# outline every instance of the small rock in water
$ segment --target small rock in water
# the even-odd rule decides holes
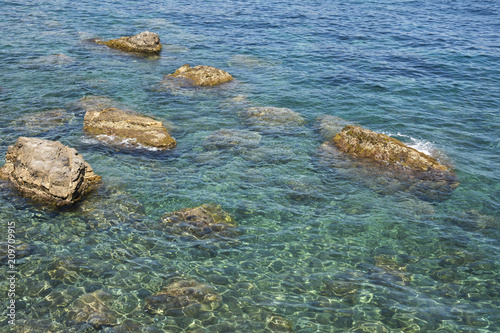
[[[253,148],[258,146],[261,139],[261,135],[255,132],[244,130],[226,129],[222,129],[213,133],[205,139],[205,141],[203,145],[206,150],[245,150],[249,148]]]
[[[96,40],[96,43],[105,45],[111,48],[118,49],[123,51],[132,52],[144,53],[149,54],[156,54],[160,52],[162,47],[159,36],[155,33],[146,31],[133,36],[120,37],[120,38],[107,41],[102,41]]]
[[[273,332],[293,332],[293,326],[290,320],[284,318],[278,315],[272,315],[267,317],[266,322],[267,327]]]
[[[68,314],[69,319],[71,324],[87,323],[91,325],[96,329],[100,329],[104,326],[115,326],[120,323],[118,313],[109,306],[113,303],[114,296],[107,292],[102,290],[97,290],[97,291],[80,296],[71,307]]]
[[[69,122],[73,117],[72,115],[67,112],[63,109],[56,109],[52,110],[30,114],[25,115],[17,119],[12,124],[17,127],[21,130],[29,133],[29,135],[38,135],[44,132],[52,130]]]
[[[141,144],[147,147],[157,148],[161,150],[174,148],[177,145],[175,139],[171,137],[162,122],[154,119],[115,108],[99,109],[88,110],[84,118],[84,131],[95,136],[99,139],[99,135],[105,135],[127,140],[127,142],[133,145]]]
[[[146,299],[146,309],[149,313],[171,316],[182,316],[197,317],[201,312],[214,311],[222,305],[222,296],[218,294],[213,286],[201,283],[195,280],[181,280],[168,285],[162,291],[151,296]]]
[[[277,128],[282,129],[287,129],[303,125],[305,123],[305,119],[298,113],[287,108],[269,107],[251,107],[240,112],[240,116],[245,123],[260,130],[272,130]]]
[[[165,214],[160,222],[161,228],[175,235],[188,235],[193,236],[198,239],[225,237],[233,238],[238,235],[237,224],[231,216],[231,215],[223,210],[219,206],[211,204],[209,205],[206,204],[198,207],[182,209],[174,212]]]
[[[173,82],[180,87],[185,86],[213,86],[232,81],[233,77],[225,71],[211,66],[199,65],[192,68],[189,64],[185,64],[175,71],[175,72],[164,77],[164,82],[168,87]],[[182,79],[179,81],[172,81],[172,79]]]

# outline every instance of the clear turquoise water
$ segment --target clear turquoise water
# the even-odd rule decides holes
[[[103,187],[76,207],[54,211],[21,198],[1,183],[0,197],[3,242],[7,241],[7,222],[15,220],[17,241],[26,248],[18,254],[16,290],[16,332],[79,332],[90,327],[69,320],[77,298],[102,288],[115,298],[110,307],[136,332],[269,332],[265,321],[272,313],[288,319],[296,332],[500,332],[500,187],[499,176],[500,120],[500,4],[496,1],[311,1],[301,4],[290,1],[203,1],[161,1],[145,3],[94,0],[84,2],[0,1],[0,157],[22,135],[58,140],[78,150],[103,179]],[[431,152],[454,167],[461,184],[445,201],[424,201],[410,193],[371,186],[371,181],[319,166],[316,151],[324,140],[315,128],[317,116],[334,115],[367,128],[395,136],[405,142]],[[178,147],[171,153],[117,150],[88,138],[82,132],[83,112],[76,107],[78,99],[88,95],[107,96],[129,108],[172,124]],[[220,128],[254,130],[238,116],[239,107],[230,101],[241,94],[254,106],[288,107],[304,116],[306,125],[284,131],[262,133],[260,156],[224,150],[211,155],[203,149],[204,138]],[[236,246],[209,241],[192,242],[157,231],[154,227],[164,213],[214,202],[233,215],[243,233]],[[214,285],[225,303],[217,310],[195,318],[152,315],[144,312],[145,298],[177,278],[190,278]],[[161,79],[185,63],[210,65],[227,70],[237,82],[224,88],[189,91],[164,91]],[[147,30],[159,33],[164,48],[160,57],[142,58],[88,43],[87,38],[111,39]],[[62,122],[50,127],[24,119],[57,108],[68,112]],[[10,331],[6,315],[8,280],[0,280],[2,332]],[[102,328],[106,332],[119,332],[124,326]]]

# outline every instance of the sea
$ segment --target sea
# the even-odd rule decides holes
[[[76,149],[102,179],[102,184],[83,200],[68,207],[54,208],[23,197],[5,181],[0,182],[1,305],[0,332],[380,332],[500,332],[500,3],[496,0],[308,0],[132,1],[0,0],[0,166],[8,149],[21,136],[53,140]],[[349,162],[330,162],[320,149],[341,128],[322,126],[324,118],[355,125],[393,137],[452,168],[460,185],[454,189],[416,188],[397,177]],[[162,151],[90,136],[83,131],[84,101],[100,99],[163,122],[177,142],[176,149]],[[199,237],[158,228],[165,213],[212,204],[227,212],[238,225],[233,237]],[[150,312],[149,302],[166,287],[183,280],[193,280],[220,296],[221,305],[209,308],[197,305],[163,313]],[[213,66],[232,74],[234,81],[215,87],[201,88],[165,86],[164,77],[184,64]],[[144,31],[157,32],[164,47],[158,56],[146,56],[117,50],[92,42],[134,35]],[[263,107],[290,109],[299,121],[268,124],[245,118],[247,109]],[[221,129],[241,136],[212,146]]]

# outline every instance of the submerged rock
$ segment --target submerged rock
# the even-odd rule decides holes
[[[73,117],[72,115],[67,112],[63,109],[55,109],[47,111],[24,115],[13,122],[13,125],[30,134],[31,135],[35,135],[52,130],[69,122]]]
[[[278,315],[271,315],[266,318],[266,326],[273,332],[293,332],[293,326],[290,320],[284,318]]]
[[[189,64],[185,64],[178,69],[172,74],[165,76],[164,80],[167,85],[171,83],[172,79],[183,79],[177,83],[180,86],[213,86],[232,81],[233,77],[225,71],[214,67],[201,65],[196,66],[192,68]]]
[[[322,144],[319,150],[320,165],[331,167],[336,173],[363,183],[378,192],[385,194],[391,194],[401,192],[409,192],[424,200],[432,201],[446,199],[449,195],[458,185],[458,181],[453,171],[449,168],[439,163],[432,157],[416,150],[393,138],[364,129],[358,126],[348,125],[331,140]]]
[[[303,125],[305,123],[305,119],[298,113],[287,108],[269,107],[251,107],[240,112],[240,116],[243,118],[244,122],[251,126],[253,126],[263,130],[275,127],[294,127]]]
[[[84,131],[90,134],[98,136],[101,135],[106,135],[125,139],[129,139],[131,144],[135,145],[140,144],[148,147],[152,147],[160,149],[170,149],[175,147],[176,143],[175,139],[171,137],[162,122],[148,117],[135,114],[115,108],[109,108],[105,109],[92,109],[87,111],[84,118]]]
[[[109,108],[113,107],[117,107],[118,102],[106,96],[102,96],[88,95],[77,100],[72,102],[72,106],[77,109],[86,112],[90,110],[100,110]]]
[[[109,293],[102,290],[97,290],[97,291],[83,295],[77,299],[71,308],[68,315],[71,324],[89,323],[96,329],[100,329],[104,326],[115,326],[119,324],[119,318],[118,313],[110,308],[110,305],[115,297]]]
[[[156,54],[160,52],[162,47],[159,36],[155,33],[146,31],[133,36],[120,37],[120,38],[107,41],[100,41],[96,40],[96,43],[105,45],[111,48],[119,49],[119,50],[131,52],[148,53]]]
[[[155,314],[170,316],[182,316],[197,317],[201,312],[214,311],[222,305],[222,297],[218,294],[213,286],[201,283],[195,280],[181,280],[168,285],[162,291],[147,298],[145,307],[148,312]]]
[[[336,134],[340,132],[345,126],[349,124],[346,120],[335,116],[329,115],[322,115],[316,118],[316,126],[320,134],[324,140],[328,141],[334,138]]]
[[[225,129],[220,130],[216,131],[206,138],[203,147],[207,150],[243,150],[256,147],[259,145],[262,136],[258,133],[245,130]]]
[[[90,166],[75,149],[65,146],[58,142],[35,138],[19,137],[15,145],[9,147],[6,156],[6,163],[0,170],[0,178],[7,179],[22,193],[29,197],[40,201],[62,205],[70,204],[82,198],[96,183],[100,182],[101,177],[96,175]]]
[[[212,238],[217,237],[227,237],[231,238],[238,235],[237,224],[231,216],[231,215],[223,210],[219,206],[211,204],[205,204],[199,207],[182,209],[174,212],[165,214],[161,219],[160,224],[162,228],[170,233],[177,235],[184,235],[193,236],[198,239]]]

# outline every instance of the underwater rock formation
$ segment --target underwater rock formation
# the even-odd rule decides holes
[[[39,201],[61,205],[71,204],[78,200],[96,184],[100,181],[101,177],[96,175],[90,166],[75,149],[65,146],[58,142],[35,138],[19,137],[15,145],[9,147],[6,156],[6,163],[0,170],[0,178],[9,180],[22,194]]]
[[[401,192],[409,192],[424,200],[432,201],[445,199],[458,185],[458,181],[453,171],[449,168],[437,162],[434,158],[407,146],[403,143],[386,135],[373,132],[362,128],[358,126],[348,125],[331,140],[322,144],[319,150],[320,165],[333,167],[336,173],[364,183],[378,192],[385,194]]]
[[[278,315],[271,315],[266,318],[266,326],[273,332],[293,332],[293,326],[290,320],[289,320]]]
[[[227,237],[231,238],[236,236],[240,233],[236,230],[237,224],[232,217],[219,206],[211,204],[205,204],[198,207],[182,209],[174,212],[165,214],[160,221],[161,228],[172,234],[186,236],[193,236],[198,239],[221,237]]]
[[[268,107],[251,107],[240,112],[240,116],[245,123],[258,129],[263,130],[273,129],[277,127],[280,128],[285,128],[300,126],[304,124],[305,120],[299,113],[295,112],[288,108]]]
[[[96,40],[96,43],[105,45],[109,47],[129,52],[134,52],[156,54],[160,52],[162,47],[159,36],[155,33],[146,31],[133,36],[120,37],[120,38],[107,41],[102,41]]]
[[[320,134],[324,140],[328,141],[334,138],[336,134],[340,132],[345,126],[350,124],[345,120],[335,116],[325,114],[317,117],[316,122],[316,127]]]
[[[175,78],[182,79],[183,82],[179,82],[179,86],[213,86],[232,81],[233,77],[225,71],[214,67],[201,65],[196,66],[192,68],[189,64],[185,64],[178,69],[172,74],[170,74],[164,77],[164,81],[168,82]]]
[[[89,323],[96,329],[100,329],[104,326],[115,326],[119,324],[119,318],[118,313],[110,308],[113,299],[113,295],[103,290],[98,290],[91,293],[85,294],[79,297],[75,302],[71,308],[68,315],[70,322],[75,324],[84,323]]]
[[[32,114],[28,114],[24,115],[17,119],[12,124],[14,128],[18,127],[22,131],[31,135],[35,136],[40,134],[44,132],[50,131],[69,122],[73,116],[63,109],[55,109],[53,110],[45,111]]]
[[[262,136],[258,133],[245,130],[226,129],[222,129],[214,132],[209,136],[205,140],[203,147],[207,150],[244,150],[250,148],[254,148],[258,146],[260,142]]]
[[[197,317],[201,312],[214,311],[222,305],[222,296],[218,294],[213,286],[201,283],[195,280],[181,280],[167,285],[162,291],[147,298],[145,307],[148,312],[155,314],[170,316],[182,316]]]
[[[115,108],[109,108],[105,109],[92,109],[87,111],[84,118],[84,131],[92,135],[106,135],[126,139],[130,139],[129,143],[134,144],[140,144],[148,147],[152,147],[160,149],[170,149],[175,147],[176,143],[175,139],[171,137],[162,122],[145,116],[135,114]]]

